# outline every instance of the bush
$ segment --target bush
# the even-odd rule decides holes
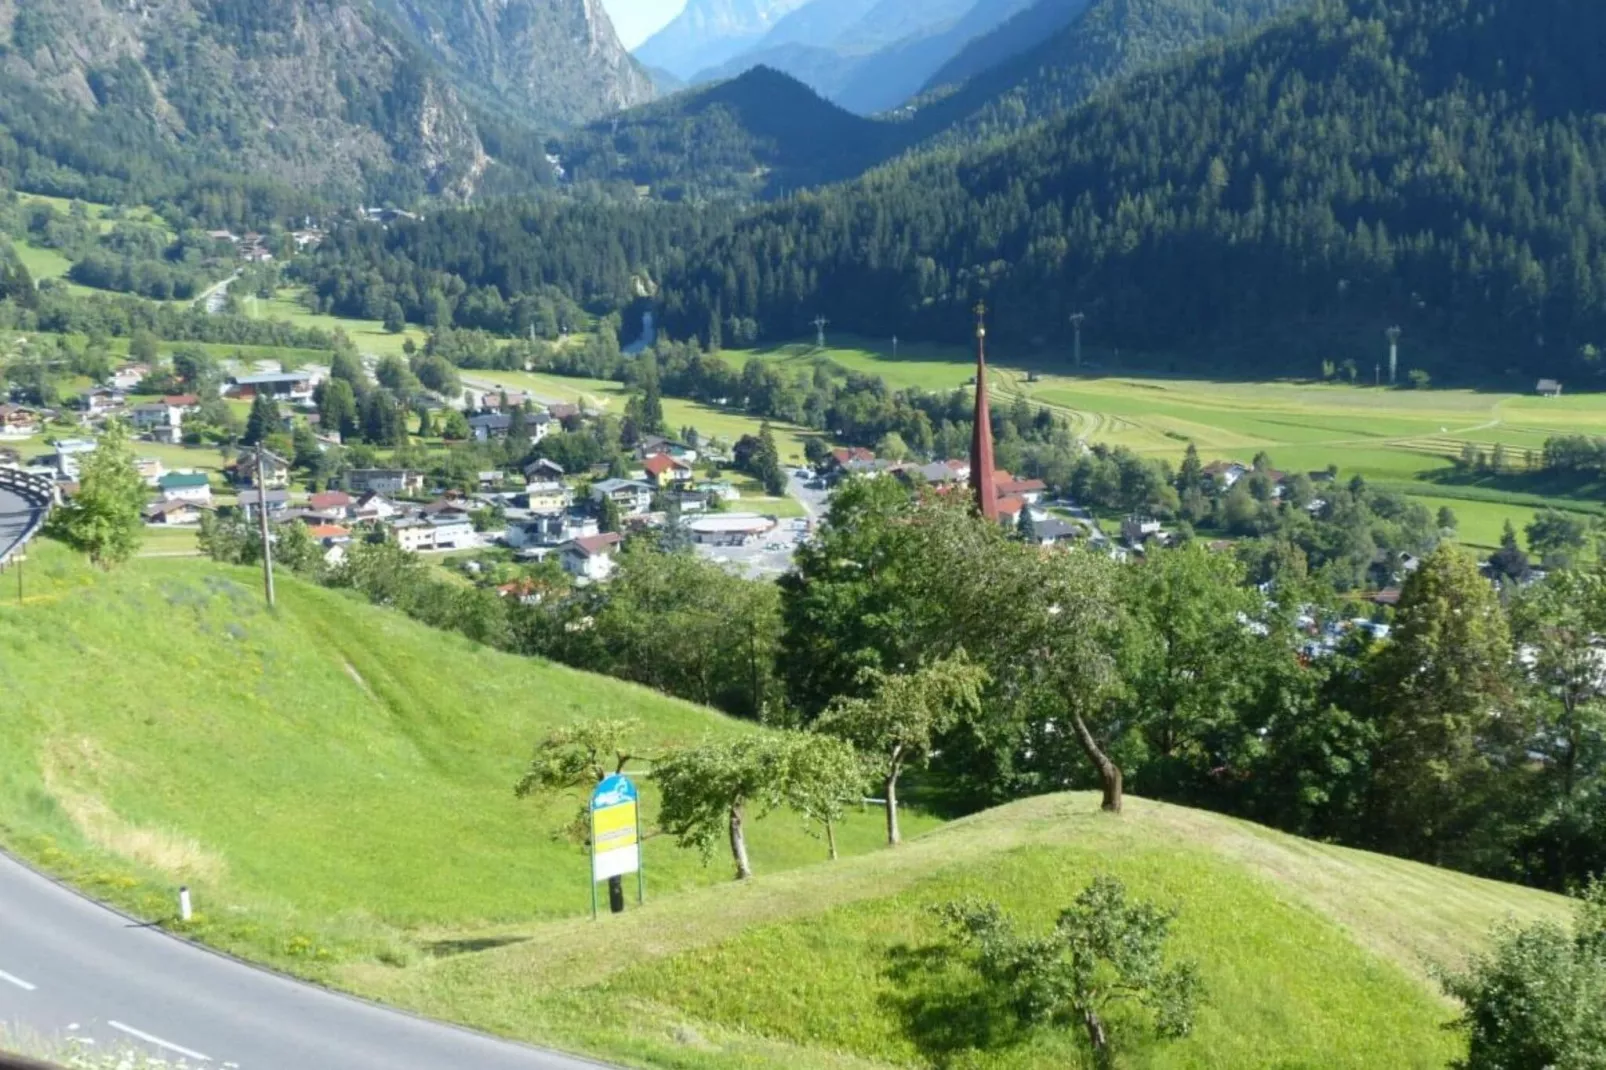
[[[1445,990],[1466,1005],[1458,1024],[1470,1040],[1468,1057],[1458,1065],[1465,1070],[1595,1070],[1606,1065],[1606,884],[1596,883],[1579,906],[1572,931],[1548,922],[1521,929],[1510,924],[1497,932],[1495,950],[1474,960],[1466,973],[1446,979]]]

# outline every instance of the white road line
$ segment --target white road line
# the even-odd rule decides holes
[[[107,1025],[126,1034],[156,1046],[176,1053],[187,1058],[203,1062],[211,1061],[208,1056],[163,1040],[150,1034],[146,1033],[114,1020],[108,1020]]]
[[[0,969],[0,980],[13,985],[26,991],[36,991],[36,986],[4,971]]]

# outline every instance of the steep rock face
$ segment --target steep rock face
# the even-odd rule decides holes
[[[133,157],[163,157],[188,167],[246,171],[326,194],[355,197],[374,190],[471,196],[489,161],[471,115],[457,92],[364,0],[136,0],[111,6],[99,0],[0,0],[0,30],[6,47],[0,67],[0,125],[73,122],[112,133]]]
[[[441,64],[472,97],[519,119],[541,126],[583,122],[650,101],[655,93],[650,77],[622,46],[600,0],[384,0],[384,5],[413,40]]]
[[[688,0],[686,8],[671,22],[636,50],[636,57],[647,65],[665,70],[679,78],[686,79],[707,68],[720,65],[759,41],[785,16],[804,5],[808,0]]]

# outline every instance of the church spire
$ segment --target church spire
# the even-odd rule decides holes
[[[977,366],[973,437],[970,459],[970,485],[974,493],[977,509],[981,516],[994,521],[998,519],[998,509],[994,457],[985,361],[985,321],[986,305],[979,302],[975,309],[977,317]]]

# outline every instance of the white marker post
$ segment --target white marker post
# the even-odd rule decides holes
[[[190,893],[187,886],[182,886],[179,890],[179,903],[180,921],[189,922],[192,917],[192,909]]]

